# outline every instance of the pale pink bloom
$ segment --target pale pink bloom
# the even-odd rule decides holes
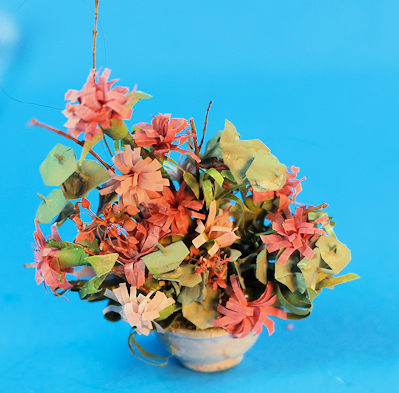
[[[61,268],[57,256],[59,249],[47,246],[47,242],[39,227],[37,220],[35,220],[36,231],[34,232],[34,236],[36,243],[36,247],[34,252],[35,262],[25,266],[30,267],[35,267],[36,269],[35,278],[38,285],[44,282],[55,294],[57,289],[69,289],[73,286],[67,281],[66,276],[67,273],[72,273],[74,269],[68,268]],[[56,223],[52,227],[52,238],[58,241],[61,241],[57,230]]]
[[[161,165],[158,160],[147,157],[144,160],[140,155],[140,148],[136,148],[132,151],[131,146],[126,146],[124,150],[120,151],[113,159],[115,166],[122,173],[119,175],[109,170],[111,178],[100,191],[100,195],[108,194],[115,191],[121,198],[122,205],[127,208],[130,214],[134,214],[138,212],[138,205],[142,203],[149,203],[154,195],[159,196],[158,192],[162,192],[164,186],[169,186],[169,180],[162,177],[161,169]]]
[[[252,332],[256,334],[261,333],[263,325],[266,326],[270,336],[274,331],[274,322],[268,317],[271,316],[287,319],[287,312],[273,306],[276,301],[276,295],[272,296],[273,288],[272,284],[268,282],[265,292],[255,301],[248,301],[243,292],[237,275],[233,275],[229,278],[231,279],[232,290],[228,289],[227,291],[230,296],[225,306],[218,304],[218,312],[221,314],[218,319],[212,322],[215,327],[220,327],[232,334],[238,337],[243,337]]]
[[[105,69],[101,76],[99,75],[96,82],[96,70],[92,69],[86,82],[81,91],[74,90],[70,90],[65,94],[65,99],[72,102],[78,102],[75,104],[67,103],[66,109],[62,112],[69,120],[64,124],[68,128],[68,132],[75,137],[79,137],[80,133],[85,133],[85,140],[91,140],[97,136],[102,135],[102,132],[98,125],[104,129],[110,128],[112,119],[124,119],[129,120],[132,114],[132,110],[129,105],[132,97],[127,95],[129,88],[120,86],[112,88],[112,86],[117,80],[108,81],[111,70]]]
[[[182,118],[170,118],[172,114],[159,114],[153,118],[151,124],[145,123],[139,123],[134,126],[135,130],[134,137],[135,143],[139,146],[152,148],[155,155],[160,156],[168,154],[172,150],[189,155],[197,161],[201,161],[193,152],[181,149],[179,146],[185,143],[189,138],[193,137],[193,133],[178,134],[186,129],[188,121]]]
[[[197,220],[197,227],[195,231],[199,234],[192,242],[195,247],[198,248],[209,241],[214,241],[213,246],[208,251],[208,255],[213,255],[220,249],[232,245],[239,237],[234,233],[237,228],[235,228],[233,223],[230,218],[229,208],[221,209],[217,212],[216,201],[212,201],[210,205],[208,215],[205,224],[201,220]]]
[[[157,291],[153,297],[154,292],[152,291],[145,296],[141,293],[137,295],[137,291],[135,287],[130,287],[130,294],[129,294],[126,283],[121,283],[118,288],[112,290],[106,289],[105,296],[118,302],[122,306],[109,306],[104,310],[104,314],[112,311],[120,314],[122,319],[127,322],[140,334],[148,335],[153,328],[153,324],[158,327],[154,320],[159,318],[161,311],[175,303],[174,298],[168,298],[163,292]]]

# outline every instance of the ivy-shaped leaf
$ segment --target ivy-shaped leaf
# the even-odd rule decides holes
[[[119,254],[115,253],[110,253],[112,254],[97,255],[91,256],[86,258],[86,262],[90,264],[95,272],[97,276],[101,276],[109,274],[114,266],[119,256]]]
[[[255,191],[268,191],[279,190],[285,185],[287,170],[285,166],[279,162],[277,158],[271,154],[269,149],[259,140],[242,141],[233,124],[226,119],[225,128],[220,139],[220,145],[222,152],[223,161],[229,168],[238,184],[248,181]]]
[[[43,162],[40,167],[40,171],[44,184],[48,186],[58,186],[66,180],[77,168],[77,164],[75,155],[73,149],[65,146],[61,144],[57,144],[49,153],[45,160]]]
[[[36,214],[36,218],[39,223],[50,223],[56,215],[60,214],[67,202],[66,198],[64,196],[63,192],[59,189],[54,189],[46,198],[38,194],[42,201],[38,208]]]
[[[144,256],[143,255],[142,259],[150,272],[155,275],[157,275],[168,272],[174,270],[181,264],[185,257],[189,255],[189,250],[186,246],[182,241],[178,241],[171,244],[165,247],[160,250]]]
[[[110,176],[106,170],[99,162],[91,160],[85,160],[79,163],[78,168],[61,186],[65,196],[68,199],[76,199],[81,198],[87,195],[89,191],[108,180]]]

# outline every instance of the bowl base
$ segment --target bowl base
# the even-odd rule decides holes
[[[179,359],[179,362],[185,367],[198,372],[202,372],[207,373],[224,371],[229,369],[239,364],[243,358],[243,356],[237,358],[231,359],[227,359],[219,362],[213,363],[190,362],[186,362]]]

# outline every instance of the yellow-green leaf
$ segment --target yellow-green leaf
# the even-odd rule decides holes
[[[188,254],[189,256],[189,250],[186,246],[182,241],[178,241],[169,245],[161,250],[152,253],[142,257],[142,259],[149,270],[152,274],[157,275],[175,270],[181,263]]]
[[[335,274],[337,274],[344,269],[351,259],[351,252],[343,243],[339,242],[337,238],[333,236],[325,236],[323,235],[317,240],[316,245],[319,248],[322,259],[328,264]]]

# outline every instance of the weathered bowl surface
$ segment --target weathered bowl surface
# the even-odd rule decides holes
[[[251,334],[243,338],[235,338],[224,330],[219,328],[210,328],[212,329],[200,330],[176,329],[157,334],[160,341],[169,351],[172,348],[177,359],[186,367],[196,371],[205,372],[214,372],[226,370],[235,366],[242,360],[245,353],[253,346],[257,339],[258,335]]]

